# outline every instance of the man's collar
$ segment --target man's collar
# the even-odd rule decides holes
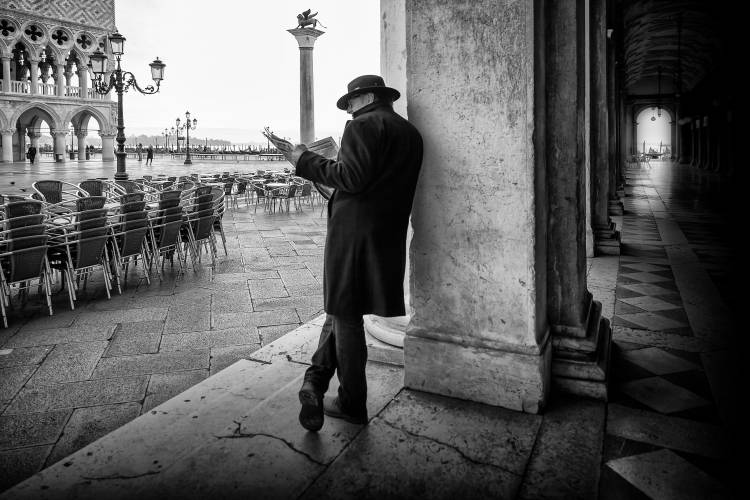
[[[372,111],[372,110],[384,107],[388,107],[388,102],[376,101],[361,108],[352,114],[352,117],[355,118],[365,113]]]

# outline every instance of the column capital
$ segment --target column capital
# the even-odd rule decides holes
[[[9,62],[12,59],[10,55],[0,55],[0,60],[4,62],[7,61]]]
[[[100,130],[99,135],[100,137],[104,139],[113,139],[115,138],[117,134],[115,133],[105,133],[101,131]]]
[[[53,137],[57,138],[58,137],[63,137],[67,136],[69,132],[66,130],[61,131],[57,130],[51,130],[50,133]]]
[[[300,49],[312,49],[317,38],[326,32],[312,28],[296,28],[287,30],[288,32],[294,36],[298,43]]]
[[[0,135],[12,135],[16,132],[15,129],[9,128],[7,129],[0,129]]]
[[[88,133],[88,131],[84,129],[81,129],[75,133],[76,137],[80,139],[87,137]]]

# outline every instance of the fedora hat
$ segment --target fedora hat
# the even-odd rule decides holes
[[[400,97],[400,92],[385,85],[383,78],[377,75],[363,75],[354,79],[348,84],[347,93],[338,99],[337,103],[337,107],[342,110],[346,110],[350,98],[356,95],[371,92],[377,94],[389,96],[393,102]]]

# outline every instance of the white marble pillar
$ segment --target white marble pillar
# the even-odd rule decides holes
[[[300,142],[307,145],[315,140],[314,107],[313,51],[314,45],[317,38],[325,32],[311,28],[295,28],[295,29],[286,30],[293,35],[298,43],[300,54]]]
[[[102,161],[111,161],[115,160],[114,144],[115,134],[104,134],[100,132],[99,134],[102,142]]]
[[[535,137],[538,102],[536,79],[544,72],[535,56],[544,46],[538,31],[541,15],[533,10],[539,3],[484,0],[456,3],[439,0],[406,2],[407,84],[408,117],[423,135],[425,156],[412,212],[413,239],[410,248],[411,276],[411,318],[404,343],[405,387],[535,413],[541,411],[547,399],[550,374],[550,348],[546,303],[546,208],[544,180],[544,137]],[[438,20],[451,19],[451,26]]]
[[[14,129],[0,129],[0,135],[2,138],[2,162],[7,163],[13,163],[13,141]]]
[[[39,84],[38,71],[38,60],[29,59],[30,69],[30,83],[31,87],[30,92],[32,94],[39,94],[39,87],[38,82]]]
[[[88,72],[86,67],[83,64],[78,70],[79,85],[81,94],[80,95],[81,98],[84,99],[88,98]]]
[[[65,130],[60,131],[54,130],[51,133],[54,142],[53,147],[53,154],[56,162],[60,158],[63,163],[67,160],[66,155],[66,138],[69,133]]]
[[[9,56],[2,56],[1,60],[2,62],[2,91],[7,93],[10,92],[10,83],[11,79],[10,68],[10,62],[11,60]]]
[[[65,92],[66,82],[64,71],[64,67],[61,63],[56,66],[56,74],[55,78],[56,86],[56,92],[57,96],[61,97],[65,96]]]
[[[78,160],[80,161],[86,159],[85,155],[86,143],[86,138],[88,134],[88,130],[82,129],[76,132],[78,150]]]

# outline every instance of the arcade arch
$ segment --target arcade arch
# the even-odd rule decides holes
[[[669,109],[663,107],[653,106],[645,106],[636,111],[636,134],[635,149],[641,154],[651,153],[666,157],[671,157],[674,146],[673,141],[673,133],[674,121],[672,113]]]

